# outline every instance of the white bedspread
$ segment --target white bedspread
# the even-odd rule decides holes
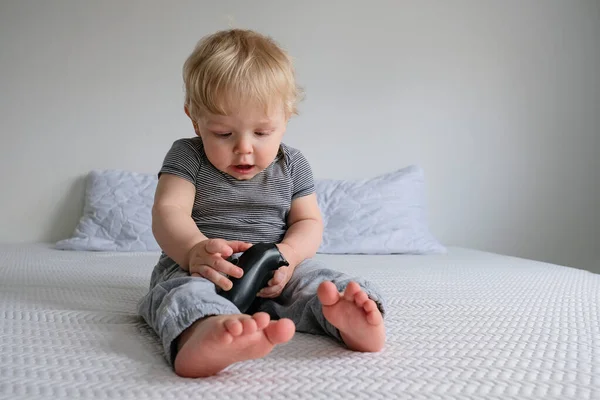
[[[158,339],[135,314],[136,303],[146,289],[157,254],[61,252],[42,245],[4,245],[0,249],[0,398],[169,399],[201,398],[234,399],[384,399],[600,399],[600,328],[599,324],[600,276],[574,269],[461,249],[450,249],[449,254],[440,256],[321,256],[332,268],[363,275],[379,284],[388,300],[387,320],[388,340],[385,350],[378,354],[360,354],[346,351],[327,338],[298,333],[290,343],[278,347],[264,359],[236,364],[215,377],[196,380],[178,378],[166,363]]]

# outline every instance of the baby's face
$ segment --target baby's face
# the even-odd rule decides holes
[[[266,114],[262,107],[239,107],[227,116],[208,114],[204,115],[198,122],[197,133],[202,139],[206,155],[211,163],[218,169],[239,180],[247,180],[251,179],[271,164],[277,155],[287,124],[287,119],[282,107]]]

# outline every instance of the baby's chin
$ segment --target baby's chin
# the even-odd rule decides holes
[[[257,174],[256,174],[252,176],[246,176],[242,177],[231,175],[229,176],[231,176],[235,179],[239,181],[248,181],[254,178]]]

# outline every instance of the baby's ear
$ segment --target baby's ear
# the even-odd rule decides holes
[[[198,125],[195,121],[192,121],[192,122],[196,135],[200,137],[201,136],[200,133]]]
[[[195,132],[197,136],[200,136],[200,134],[197,122],[193,120],[190,114],[189,109],[187,105],[185,105],[184,108],[184,110],[186,114],[190,119],[192,122]]]

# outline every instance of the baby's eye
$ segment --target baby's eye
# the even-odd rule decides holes
[[[258,136],[266,136],[270,133],[266,132],[256,132],[254,133]]]
[[[213,134],[217,136],[217,137],[224,138],[231,136],[231,132],[213,132]]]

